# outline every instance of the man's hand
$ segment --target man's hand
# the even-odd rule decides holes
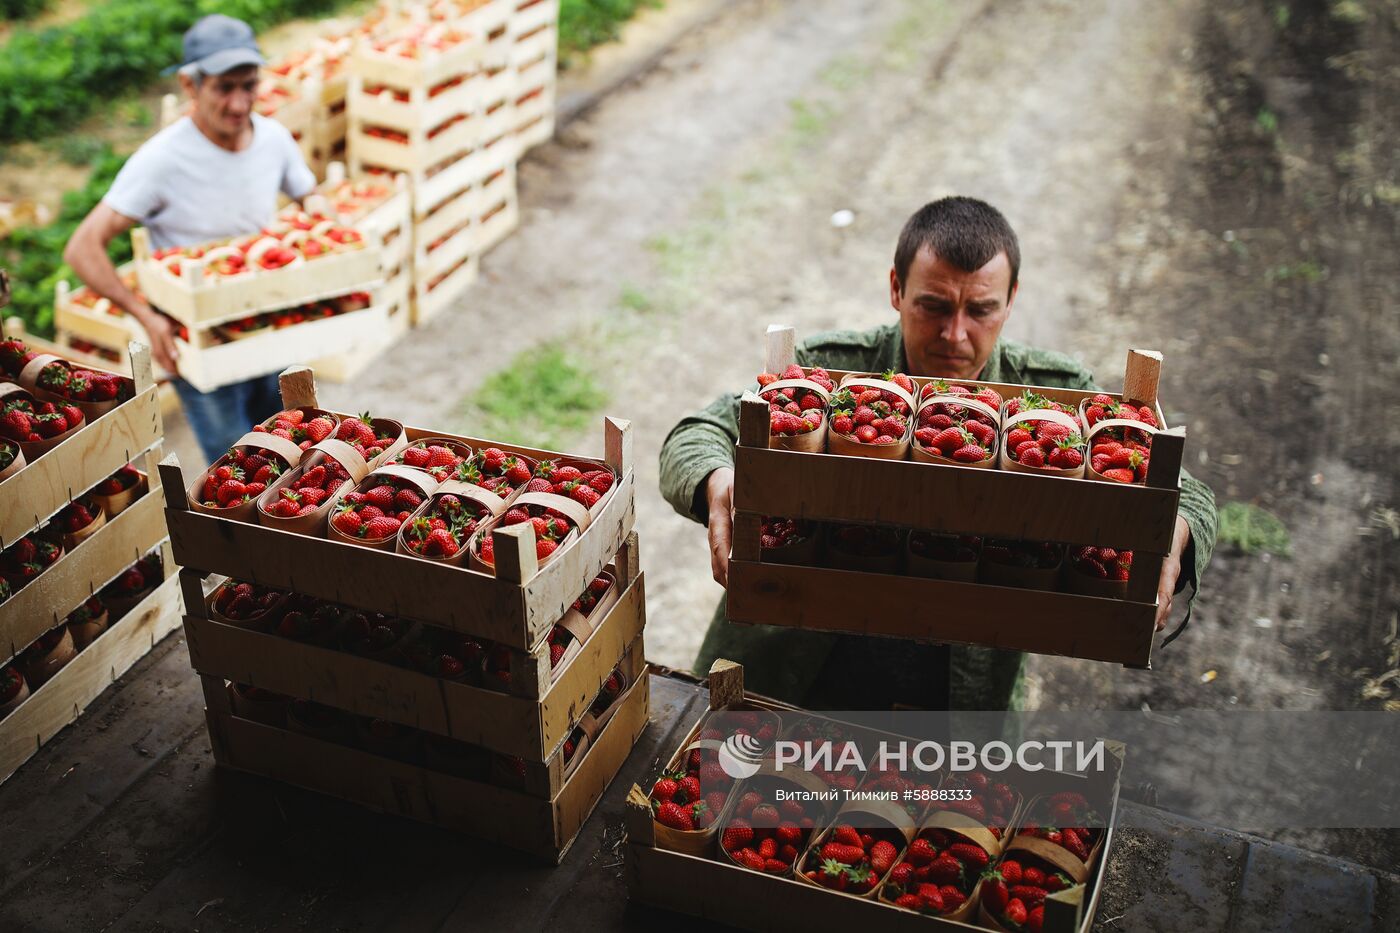
[[[171,319],[153,309],[143,301],[133,308],[132,313],[142,325],[150,339],[152,357],[165,371],[173,376],[178,374],[178,360],[179,352],[175,342],[177,326]]]
[[[734,470],[728,466],[713,470],[707,479],[706,495],[708,506],[708,533],[713,579],[723,586],[727,586],[727,575],[733,528],[733,513],[732,509]]]
[[[1156,617],[1156,631],[1160,632],[1165,629],[1171,610],[1172,599],[1181,570],[1181,559],[1190,540],[1190,530],[1185,520],[1178,515],[1176,520],[1171,551],[1163,560],[1158,591],[1158,607]]]

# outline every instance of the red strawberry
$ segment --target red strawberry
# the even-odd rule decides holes
[[[670,801],[674,797],[679,786],[673,778],[667,777],[662,777],[654,784],[651,795],[653,799],[662,802]]]
[[[657,821],[670,828],[685,831],[694,830],[694,824],[690,811],[671,800],[660,804],[657,810],[656,817]]]
[[[1003,912],[1003,916],[1005,920],[1014,926],[1019,926],[1025,923],[1027,916],[1027,910],[1025,904],[1020,900],[1013,898],[1008,903]]]

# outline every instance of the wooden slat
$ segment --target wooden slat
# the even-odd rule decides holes
[[[541,800],[513,791],[440,773],[232,716],[210,715],[211,733],[218,731],[229,753],[224,765],[280,780],[386,812],[492,840],[556,863],[562,858],[646,726],[649,703],[649,679],[643,675],[625,697],[622,706],[588,750],[584,760],[554,801]]]
[[[1153,605],[1085,596],[926,579],[730,560],[727,615],[731,621],[973,644],[1145,666],[1150,664],[1155,612]]]
[[[0,606],[0,658],[9,659],[45,632],[61,623],[70,612],[158,544],[166,536],[159,488],[149,491],[129,507]]]
[[[100,417],[5,481],[0,486],[0,547],[7,547],[71,501],[106,478],[160,440],[163,433],[157,387],[150,385],[133,398]]]
[[[1179,492],[1172,490],[904,461],[894,461],[738,446],[736,452],[735,509],[794,518],[876,523],[1007,538],[1062,541],[1162,553],[1169,551]]]
[[[179,625],[179,589],[173,574],[113,626],[99,637],[10,714],[0,721],[0,782],[5,779],[64,727],[75,720],[97,696]],[[172,566],[167,548],[167,568]]]
[[[523,588],[479,572],[386,552],[239,522],[182,509],[167,509],[165,514],[177,562],[186,567],[373,610],[424,620],[525,650],[531,650],[578,595],[584,581],[593,579],[611,559],[633,526],[633,477],[629,473],[619,484],[615,494],[587,532],[537,573]]]
[[[643,627],[645,620],[644,591],[640,579],[620,600],[542,700],[530,700],[466,684],[449,682],[414,670],[189,615],[184,622],[192,667],[198,672],[337,707],[355,714],[385,719],[534,761],[544,761],[554,753]]]

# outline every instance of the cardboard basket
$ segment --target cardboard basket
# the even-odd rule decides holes
[[[908,458],[915,422],[915,398],[897,384],[870,376],[857,374],[848,374],[839,382],[839,389],[852,388],[873,388],[892,392],[907,403],[909,410],[904,434],[898,443],[885,445],[864,444],[837,433],[831,426],[831,418],[827,419],[827,449],[829,453],[851,456],[891,460],[903,460]]]
[[[1051,568],[1027,567],[1005,564],[987,559],[984,541],[984,550],[978,562],[977,576],[978,582],[989,585],[1038,590],[1053,591],[1058,589],[1064,557],[1063,545],[1060,545],[1060,560]]]
[[[298,534],[324,537],[331,510],[343,495],[364,479],[369,471],[369,466],[354,448],[342,441],[327,438],[309,448],[301,463],[292,470],[282,475],[257,498],[257,520],[259,524]],[[346,469],[350,476],[334,490],[311,512],[283,518],[272,514],[268,510],[277,499],[282,489],[289,488],[300,477],[328,458],[332,459]]]
[[[991,454],[976,463],[966,463],[925,448],[916,439],[911,442],[911,459],[921,462],[981,469],[991,469],[997,467],[1001,433],[1001,417],[999,412],[977,399],[955,395],[931,395],[922,399],[913,418],[914,428],[918,429],[919,413],[936,404],[954,404],[962,406],[988,418],[995,433]]]
[[[25,467],[26,462],[23,450],[20,444],[7,438],[0,438],[0,448],[11,453],[11,462],[0,471],[0,482],[20,472]]]
[[[82,502],[86,500],[92,505],[90,512],[93,516],[93,520],[87,525],[75,532],[59,531],[65,552],[70,552],[102,528],[107,523],[107,514],[89,497],[81,497],[75,502]]]
[[[418,490],[429,501],[440,484],[426,472],[401,465],[384,465],[376,468],[346,493],[357,492],[364,493],[386,479],[399,480]],[[378,550],[394,550],[400,535],[396,534],[377,540],[371,540],[342,533],[331,520],[327,525],[327,537],[336,541]]]
[[[36,690],[56,674],[78,654],[71,632],[64,626],[60,640],[53,647],[45,652],[21,656],[20,663],[25,680]]]
[[[495,518],[507,509],[507,501],[495,493],[478,485],[456,480],[447,480],[439,485],[428,498],[403,525],[397,537],[396,548],[398,553],[448,566],[464,566],[470,561],[473,568],[481,562],[472,555],[473,544]],[[414,519],[428,515],[433,509],[441,496],[449,494],[471,502],[480,510],[476,516],[478,529],[466,539],[455,553],[447,557],[437,557],[417,553],[408,546],[409,527]]]
[[[908,534],[902,530],[897,530],[894,545],[889,553],[864,555],[851,553],[840,549],[836,544],[834,538],[838,530],[836,525],[825,525],[824,530],[826,564],[831,568],[865,573],[888,574],[893,575],[899,573],[903,553],[907,548],[906,538]],[[877,534],[891,529],[877,528]]]
[[[92,496],[109,518],[114,518],[131,505],[149,490],[149,477],[147,473],[138,470],[138,479],[130,486],[108,496],[93,491]]]
[[[15,461],[0,474],[1,479],[18,472],[26,462],[32,462],[74,435],[88,424],[86,411],[83,422],[56,436],[35,441],[27,441],[3,439],[7,446],[13,445],[17,448]],[[16,383],[0,381],[0,408],[7,402],[22,399],[37,405],[39,400],[31,391]]]
[[[906,539],[905,567],[907,575],[933,579],[951,580],[971,583],[976,582],[980,552],[980,543],[972,560],[964,561],[947,561],[919,554],[914,548],[914,537],[925,532],[911,532]]]
[[[1017,425],[1038,421],[1050,421],[1067,427],[1082,438],[1082,429],[1075,418],[1055,410],[1028,410],[1013,415],[1006,413],[1006,407],[1004,403],[1001,414],[1002,427],[998,440],[1000,448],[998,463],[1000,469],[1009,472],[1027,473],[1076,479],[1084,477],[1085,463],[1075,468],[1056,468],[1048,465],[1041,467],[1025,467],[1011,458],[1005,442],[1005,435]],[[1087,447],[1084,458],[1087,462]]]
[[[1001,851],[1002,844],[988,829],[970,818],[950,811],[939,811],[927,818],[920,826],[916,839],[929,829],[939,829],[956,834],[970,843],[978,846],[988,853],[989,863],[995,862]],[[941,919],[954,922],[965,922],[977,912],[982,882],[980,877],[975,880],[964,901],[958,908],[938,914]],[[892,883],[887,878],[877,889],[879,902],[895,907],[895,898],[889,889]],[[896,862],[903,860],[904,852]]]
[[[77,651],[81,651],[94,641],[109,625],[109,614],[105,606],[101,613],[84,622],[68,622],[67,625]]]
[[[825,451],[828,427],[827,422],[830,416],[830,393],[818,384],[808,379],[796,379],[784,380],[780,379],[766,386],[761,387],[758,394],[760,398],[770,392],[797,389],[799,398],[809,392],[817,395],[822,401],[823,423],[809,432],[794,435],[770,434],[769,445],[772,448],[812,453],[821,453]]]
[[[0,720],[27,700],[31,692],[28,684],[18,667],[12,667],[21,680],[18,692],[11,698],[0,703]],[[0,667],[3,671],[8,665]]]
[[[849,824],[859,829],[872,829],[891,830],[904,838],[903,846],[897,846],[903,852],[916,834],[916,823],[898,802],[880,799],[852,801],[841,807],[832,819],[832,825],[816,835],[800,858],[793,880],[817,887],[824,887],[806,876],[805,872],[821,865],[818,854],[822,845],[830,838],[837,824]],[[846,896],[873,900],[884,883],[888,872],[877,878],[875,884],[867,891],[860,894],[831,891]]]
[[[191,510],[240,522],[257,523],[258,518],[257,500],[252,499],[222,507],[205,505],[201,496],[207,478],[227,460],[226,454],[199,474],[186,490],[187,505]],[[287,462],[288,468],[284,475],[293,471],[299,464],[303,455],[301,448],[292,441],[263,432],[248,432],[233,444],[233,448],[246,447],[271,451]]]
[[[32,394],[34,398],[60,405],[74,405],[80,409],[88,421],[94,420],[112,410],[133,394],[133,380],[119,373],[87,365],[79,366],[56,354],[40,353],[18,373],[18,383]],[[106,401],[82,401],[70,399],[38,386],[38,380],[41,373],[49,364],[58,363],[69,369],[84,369],[116,376],[121,382],[117,397]]]
[[[1085,437],[1086,445],[1086,478],[1101,482],[1118,482],[1093,469],[1090,453],[1093,448],[1095,436],[1107,429],[1120,428],[1140,431],[1148,436],[1147,444],[1150,450],[1153,438],[1160,430],[1142,422],[1121,418],[1119,419],[1101,419],[1088,429]],[[1087,399],[1080,402],[1080,421],[1087,426],[1088,422],[1085,412],[1091,401]],[[1142,485],[1141,481],[1135,485]]]

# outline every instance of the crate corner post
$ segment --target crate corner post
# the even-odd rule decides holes
[[[629,842],[649,847],[655,847],[655,835],[651,807],[646,793],[642,787],[634,783],[629,791],[626,801],[624,817],[624,824]]]
[[[796,345],[795,328],[791,325],[769,324],[765,333],[765,372],[779,374],[790,365],[796,363]]]
[[[605,416],[605,462],[621,476],[634,466],[633,446],[634,442],[634,434],[631,421]]]
[[[1158,400],[1158,390],[1163,359],[1162,353],[1155,350],[1129,348],[1127,356],[1124,378],[1123,399],[1155,407]]]
[[[164,457],[159,463],[159,477],[167,509],[179,511],[187,509],[186,492],[181,468],[178,456],[174,451]]]
[[[1070,889],[1053,893],[1047,896],[1044,902],[1044,933],[1076,933],[1079,929],[1083,913],[1085,885],[1078,885]]]
[[[316,387],[314,372],[307,366],[292,366],[283,371],[279,376],[279,386],[281,391],[283,406],[288,409],[304,407],[313,408],[318,407]]]
[[[721,658],[713,662],[708,674],[708,684],[710,708],[716,710],[736,707],[744,698],[743,666],[739,663]]]
[[[495,528],[492,533],[496,574],[497,578],[519,584],[529,580],[539,570],[533,523],[523,522],[517,525]]]
[[[754,447],[767,448],[771,426],[770,405],[752,392],[746,392],[741,399],[739,445],[745,447]]]

